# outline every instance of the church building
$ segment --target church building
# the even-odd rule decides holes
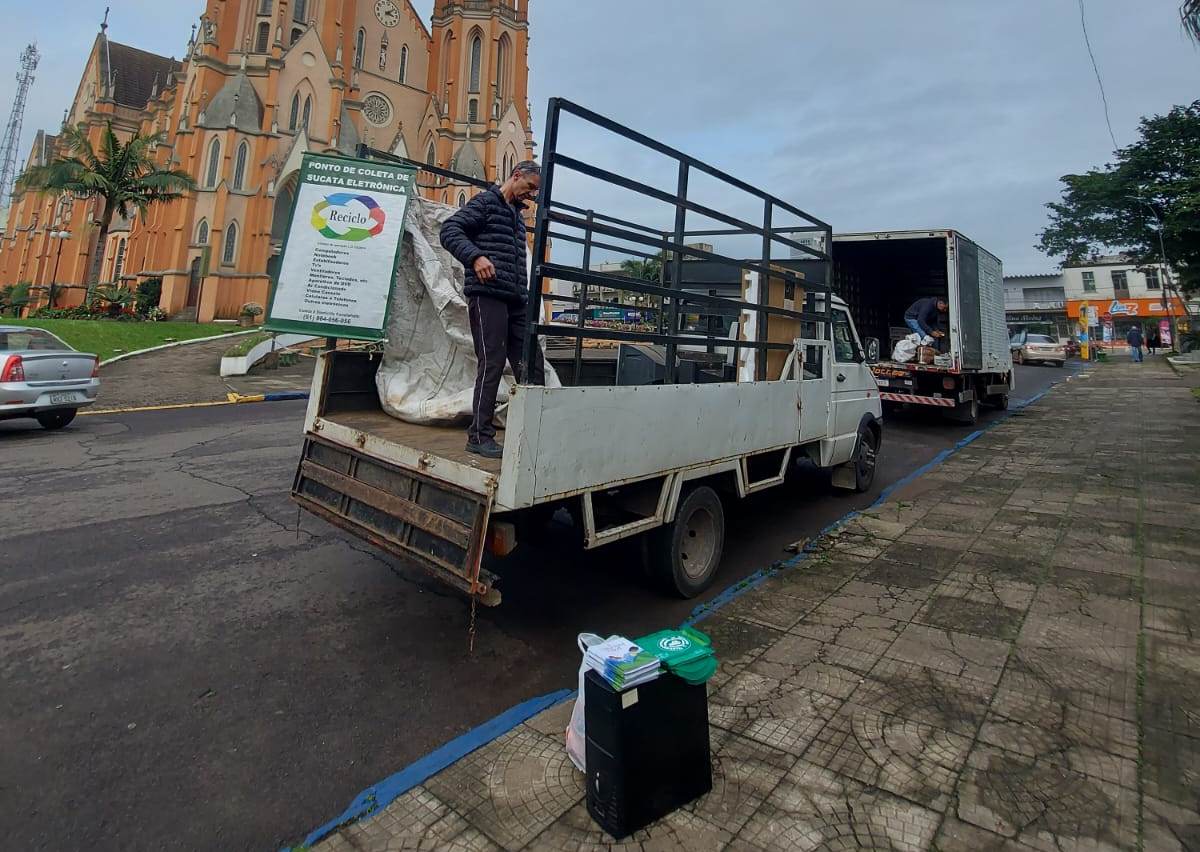
[[[154,207],[129,221],[113,221],[100,278],[132,286],[147,278],[162,278],[161,309],[179,319],[234,319],[246,301],[266,305],[303,152],[353,154],[360,143],[490,181],[502,180],[516,162],[533,157],[528,96],[528,0],[436,0],[429,28],[407,0],[208,0],[181,62],[109,40],[107,21],[95,41],[63,126],[85,124],[94,141],[108,122],[123,140],[136,133],[165,135],[155,154],[161,166],[187,170],[198,186],[182,200]],[[19,282],[85,284],[96,243],[100,211],[94,199],[55,198],[26,193],[14,195],[0,238],[0,286]],[[421,172],[419,186],[426,197],[461,206],[477,189]],[[46,162],[60,153],[57,136],[39,131],[26,165]],[[58,297],[59,308],[82,302],[81,287]]]

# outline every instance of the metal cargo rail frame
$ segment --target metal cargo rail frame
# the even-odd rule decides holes
[[[824,310],[816,311],[816,293],[830,294],[832,226],[807,212],[691,156],[570,101],[553,97],[549,102],[542,158],[542,182],[534,230],[533,273],[529,282],[527,339],[523,362],[530,363],[536,355],[538,335],[569,337],[575,339],[575,361],[577,377],[585,339],[665,346],[666,383],[678,381],[678,347],[706,343],[710,352],[714,346],[754,350],[765,356],[756,358],[756,379],[766,380],[766,351],[792,351],[793,344],[768,342],[768,325],[771,315],[826,325],[832,321],[831,298],[820,299]],[[670,193],[572,157],[559,150],[560,123],[564,113],[670,159],[677,167],[676,192]],[[674,207],[674,230],[665,231],[561,202],[553,197],[557,169],[565,169]],[[725,297],[684,291],[683,262],[685,256],[711,261],[795,283],[804,289],[808,298],[803,312],[769,305],[768,287],[760,286],[757,304]],[[655,333],[593,328],[586,326],[589,287],[607,287],[661,298]],[[759,317],[754,340],[735,340],[708,334],[679,334],[680,307],[691,304],[753,312]],[[689,199],[689,177],[695,172],[703,173],[734,189],[760,199],[764,206],[760,225]],[[664,258],[659,283],[590,269],[592,249],[603,249],[646,259]],[[538,322],[546,280],[566,280],[580,285],[579,297],[551,294],[550,300],[579,304],[576,327]],[[755,259],[739,259],[685,245],[686,239],[703,236],[758,236],[761,240],[761,256]],[[772,265],[772,250],[777,244],[800,251],[827,266],[824,283],[807,281],[792,271]],[[579,265],[548,260],[550,240],[560,240],[583,246]],[[687,230],[688,212],[730,225],[724,229]],[[825,252],[793,239],[793,235],[807,232],[824,234]],[[777,210],[802,220],[798,225],[772,227]],[[657,250],[658,254],[605,242],[597,237],[616,239]],[[667,257],[672,266],[669,284],[665,273]]]

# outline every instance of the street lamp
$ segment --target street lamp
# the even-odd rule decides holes
[[[50,231],[49,236],[58,241],[58,245],[56,253],[56,257],[52,279],[48,293],[48,307],[52,309],[55,307],[54,302],[54,288],[57,284],[58,271],[62,248],[64,243],[71,237],[71,233],[66,230]]]

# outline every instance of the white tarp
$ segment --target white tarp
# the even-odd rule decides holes
[[[472,413],[472,398],[477,365],[469,324],[462,266],[439,244],[440,225],[458,208],[415,197],[409,207],[400,260],[391,303],[383,361],[375,379],[383,409],[390,415],[412,423],[448,425],[467,421]],[[497,399],[499,405],[507,402],[513,377],[508,365]],[[546,364],[546,384],[550,387],[561,386],[552,368]]]

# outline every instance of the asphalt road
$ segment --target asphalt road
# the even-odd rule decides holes
[[[0,816],[5,849],[278,849],[341,812],[359,791],[517,702],[571,685],[579,662],[573,639],[580,630],[636,635],[680,622],[697,603],[661,598],[644,586],[629,548],[620,545],[585,554],[572,545],[571,529],[559,525],[502,565],[504,605],[479,612],[476,652],[467,654],[468,609],[460,598],[369,547],[306,515],[300,523],[287,495],[296,462],[303,403],[278,403],[80,418],[65,432],[50,434],[20,422],[0,423]],[[782,548],[876,498],[831,495],[826,478],[815,472],[731,508],[720,589],[785,556]],[[927,416],[900,414],[888,420],[875,492],[918,467],[971,431]],[[1019,366],[1017,397],[1029,398],[1070,371]]]

